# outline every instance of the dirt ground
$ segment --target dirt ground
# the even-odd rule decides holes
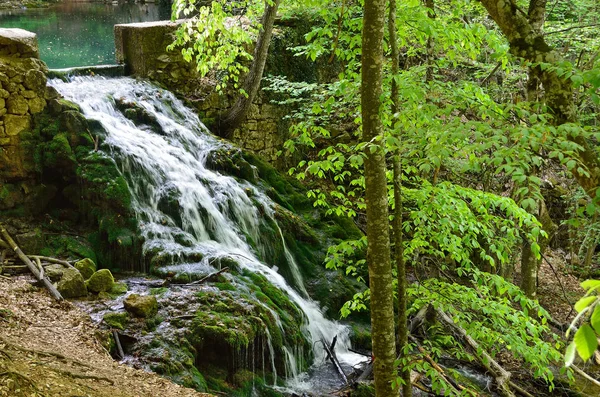
[[[157,375],[119,364],[113,360],[101,343],[100,331],[93,325],[88,315],[69,302],[57,302],[43,289],[30,285],[33,279],[26,276],[6,278],[0,276],[0,396],[22,397],[59,397],[206,397],[210,396],[175,384]]]

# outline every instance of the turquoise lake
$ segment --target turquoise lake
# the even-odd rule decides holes
[[[49,68],[63,68],[81,66],[115,64],[115,55],[113,25],[121,23],[127,23],[153,21],[164,19],[170,19],[170,6],[151,3],[115,2],[64,1],[45,8],[0,11],[0,27],[7,28],[20,28],[37,33],[41,59],[46,62]]]

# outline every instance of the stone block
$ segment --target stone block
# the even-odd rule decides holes
[[[29,129],[30,125],[30,116],[6,114],[4,117],[6,135],[13,136],[17,135],[23,131]]]
[[[34,97],[33,99],[29,99],[28,101],[28,105],[31,113],[33,114],[41,112],[45,107],[46,103],[45,99],[38,97]]]
[[[32,90],[36,92],[43,92],[45,89],[47,80],[45,75],[42,71],[38,70],[29,70],[25,75],[23,84],[27,89]]]
[[[31,99],[36,97],[37,96],[35,92],[31,90],[25,90],[20,92],[20,95],[27,99]]]
[[[8,113],[15,115],[24,115],[28,112],[29,108],[27,100],[23,96],[19,95],[13,95],[8,98],[6,105],[7,105]]]

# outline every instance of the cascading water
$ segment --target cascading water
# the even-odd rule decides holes
[[[238,180],[207,168],[207,159],[212,151],[234,149],[209,134],[196,115],[170,93],[143,82],[127,78],[107,79],[99,77],[77,77],[69,82],[54,80],[50,83],[66,98],[78,104],[87,118],[97,120],[101,123],[107,134],[104,142],[119,165],[133,197],[133,205],[145,243],[145,252],[159,251],[176,259],[168,270],[198,273],[214,271],[211,258],[235,257],[241,266],[249,271],[262,274],[274,285],[286,293],[305,315],[307,335],[314,349],[314,359],[317,364],[324,361],[324,352],[317,342],[321,340],[330,341],[337,335],[337,354],[340,361],[353,366],[362,359],[349,351],[348,329],[339,323],[326,319],[315,301],[309,299],[302,281],[301,274],[291,253],[287,250],[281,229],[279,231],[294,284],[298,284],[298,292],[274,269],[264,264],[248,242],[248,238],[260,244],[262,237],[260,231],[261,214],[265,214],[273,219],[273,202],[257,188],[248,182]],[[160,128],[138,127],[118,109],[118,103],[130,103],[144,110]],[[288,375],[298,376],[298,358],[294,347],[284,347]],[[176,201],[176,211],[165,212],[162,204],[167,196]],[[301,388],[302,382],[296,379],[289,383]],[[193,261],[194,254],[200,254],[201,261]],[[268,337],[269,354],[274,354]],[[275,366],[271,357],[273,371]]]

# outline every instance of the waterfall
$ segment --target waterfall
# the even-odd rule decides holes
[[[235,257],[243,268],[263,275],[274,285],[286,293],[305,315],[307,335],[313,347],[315,363],[324,362],[324,352],[318,341],[330,341],[338,335],[337,352],[339,360],[351,366],[361,361],[361,357],[351,353],[347,327],[325,318],[317,303],[306,294],[300,272],[292,255],[288,250],[280,228],[279,232],[294,280],[299,286],[297,291],[274,269],[263,263],[246,240],[249,235],[257,243],[264,239],[259,232],[262,213],[273,218],[274,203],[256,186],[209,169],[206,165],[208,156],[215,150],[235,150],[232,146],[211,135],[195,114],[172,94],[145,82],[129,78],[75,77],[70,83],[52,79],[51,84],[66,98],[78,104],[87,118],[100,121],[107,134],[103,142],[117,162],[133,196],[132,205],[145,241],[144,251],[159,250],[176,258],[189,258],[191,254],[200,253],[203,261],[181,261],[172,265],[173,269],[192,272],[207,272],[214,271],[208,258]],[[131,103],[151,116],[160,128],[138,127],[118,109],[118,103]],[[298,359],[289,348],[285,348],[288,372],[296,376]],[[164,213],[160,203],[169,197],[176,201],[177,213]],[[268,337],[269,350],[273,356],[273,348]]]

